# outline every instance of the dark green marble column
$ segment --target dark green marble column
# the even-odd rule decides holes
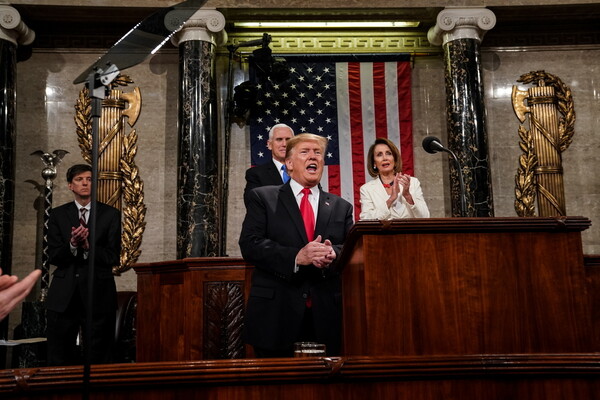
[[[222,256],[224,250],[221,246],[221,236],[223,229],[220,216],[223,211],[220,200],[223,195],[221,191],[219,166],[221,155],[219,149],[217,105],[215,70],[215,36],[212,32],[220,32],[224,26],[224,17],[216,11],[201,10],[186,22],[184,28],[173,38],[179,48],[179,60],[180,74],[179,78],[178,183],[177,206],[177,258]]]
[[[483,83],[480,53],[480,44],[484,33],[495,25],[495,15],[487,8],[454,8],[441,11],[437,19],[437,24],[429,33],[429,39],[435,45],[437,40],[442,42],[444,53],[446,98],[447,102],[446,111],[448,140],[448,148],[456,154],[464,176],[466,215],[462,215],[461,198],[463,194],[460,187],[457,167],[455,161],[450,159],[451,204],[453,216],[490,217],[494,216],[491,175],[489,163]]]

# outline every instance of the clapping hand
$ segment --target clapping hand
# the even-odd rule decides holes
[[[80,247],[86,250],[89,249],[89,244],[88,240],[89,232],[88,228],[81,225],[77,227],[72,227],[71,232],[71,237],[70,242],[73,247]]]

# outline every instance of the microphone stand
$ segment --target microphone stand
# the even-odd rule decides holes
[[[108,90],[108,86],[118,75],[120,71],[114,64],[108,64],[105,70],[95,68],[93,72],[89,74],[87,81],[88,92],[91,104],[92,147],[91,145],[92,177],[90,214],[88,220],[89,233],[88,240],[89,245],[88,256],[88,283],[87,287],[88,291],[87,302],[86,325],[83,346],[84,354],[83,377],[83,399],[89,398],[89,385],[92,353],[91,349],[92,345],[92,336],[93,322],[95,262],[96,244],[96,228],[98,175],[99,141],[99,123],[102,113],[102,102],[105,97]]]
[[[429,136],[424,139],[422,144],[425,151],[432,154],[439,151],[443,151],[451,155],[456,165],[456,168],[458,172],[460,191],[461,213],[461,217],[467,217],[466,192],[463,175],[462,169],[458,159],[455,153],[445,147],[440,143],[439,139],[433,136]]]
[[[458,172],[460,191],[461,211],[461,217],[467,217],[466,197],[466,193],[463,175],[462,169],[460,165],[459,161],[455,153],[444,147],[444,151],[448,152],[452,156],[454,161],[456,165],[456,168]]]

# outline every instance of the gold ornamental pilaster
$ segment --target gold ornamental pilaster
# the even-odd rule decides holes
[[[133,92],[125,93],[116,86],[126,86],[132,82],[127,76],[119,76],[111,85],[105,98],[102,103],[102,112],[99,123],[98,166],[98,181],[97,200],[110,205],[122,211],[122,245],[120,265],[113,268],[114,274],[119,274],[129,269],[137,260],[141,252],[140,248],[145,225],[146,208],[144,203],[143,184],[135,160],[137,149],[137,134],[135,130],[126,131],[126,121],[132,127],[139,117],[142,102],[139,88],[134,88]],[[86,87],[80,92],[76,107],[77,134],[82,157],[91,164],[91,107]]]
[[[521,123],[525,122],[527,113],[529,117],[529,131],[522,124],[519,128],[520,147],[523,152],[519,160],[519,167],[515,180],[515,208],[519,216],[535,216],[534,200],[537,195],[538,216],[565,216],[566,212],[562,160],[562,153],[572,141],[574,121],[575,117],[570,89],[564,85],[560,79],[543,71],[536,71],[522,76],[518,81],[526,83],[537,83],[539,87],[532,87],[525,91],[513,87],[512,100],[514,110]]]

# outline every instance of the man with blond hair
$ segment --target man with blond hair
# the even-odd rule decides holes
[[[327,356],[339,355],[341,344],[341,286],[340,267],[337,262],[345,238],[353,223],[352,205],[338,196],[322,191],[319,185],[324,166],[324,157],[327,140],[321,136],[310,134],[300,134],[287,141],[285,162],[291,178],[287,183],[279,186],[263,186],[250,191],[247,200],[247,210],[239,241],[241,252],[245,260],[255,266],[245,317],[245,341],[253,346],[256,357],[285,357],[293,355],[293,343],[300,341],[316,341],[326,345]]]

